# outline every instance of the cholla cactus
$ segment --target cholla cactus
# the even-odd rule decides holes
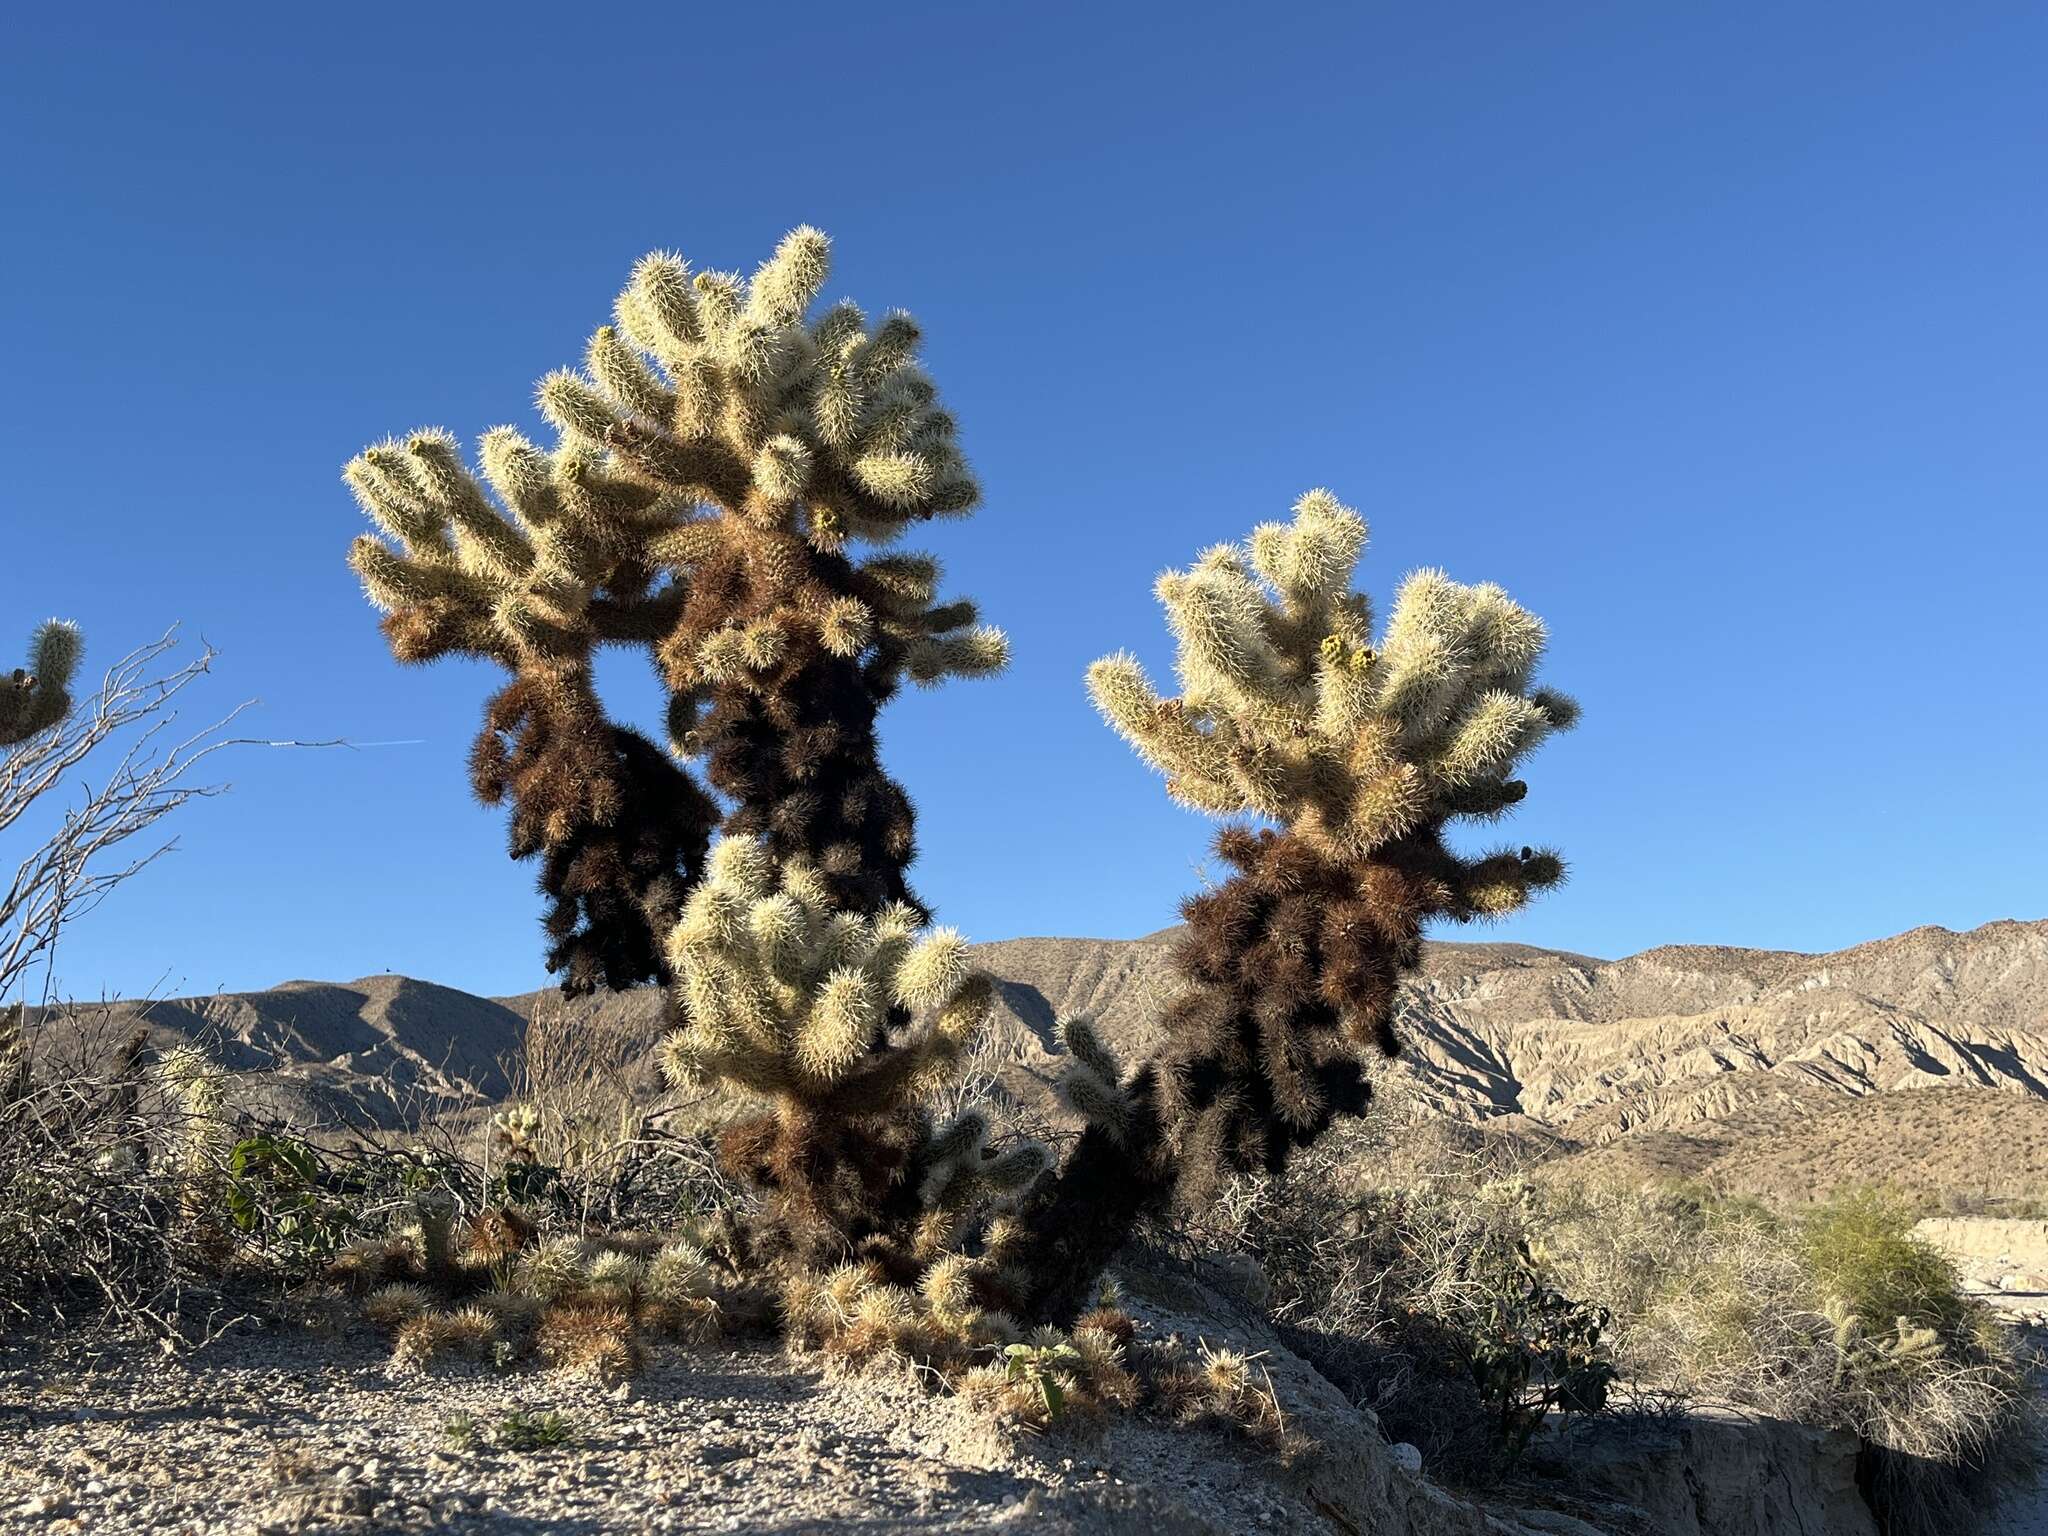
[[[224,1224],[225,1192],[222,1165],[233,1137],[226,1116],[226,1092],[222,1070],[198,1047],[183,1043],[166,1051],[156,1065],[157,1078],[175,1122],[171,1127],[181,1210],[207,1243],[222,1243],[227,1235]]]
[[[1924,1368],[1941,1357],[1946,1346],[1939,1332],[1903,1315],[1896,1316],[1890,1333],[1867,1328],[1864,1320],[1842,1298],[1829,1298],[1823,1306],[1823,1314],[1831,1327],[1835,1358],[1832,1383],[1838,1391],[1855,1378],[1869,1383],[1890,1373]]]
[[[1178,642],[1179,697],[1161,699],[1133,657],[1120,654],[1094,664],[1088,682],[1102,713],[1166,778],[1176,800],[1214,814],[1261,816],[1274,828],[1228,827],[1216,844],[1233,877],[1183,907],[1190,928],[1176,958],[1185,988],[1167,1010],[1161,1053],[1127,1076],[1084,1020],[1069,1024],[1064,1098],[1090,1125],[1032,1222],[1040,1235],[1033,1306],[1040,1315],[1069,1318],[1136,1215],[1171,1199],[1198,1200],[1230,1171],[1276,1170],[1339,1115],[1361,1113],[1369,1096],[1358,1048],[1395,1052],[1392,1020],[1399,977],[1418,963],[1424,922],[1500,916],[1564,876],[1555,853],[1525,848],[1467,859],[1445,845],[1444,826],[1459,817],[1495,818],[1524,796],[1514,766],[1549,734],[1574,722],[1575,705],[1531,680],[1546,638],[1542,624],[1492,585],[1464,587],[1431,570],[1405,582],[1382,640],[1374,644],[1368,602],[1349,587],[1366,536],[1362,519],[1322,490],[1300,500],[1291,523],[1261,525],[1244,546],[1219,546],[1156,587]]]
[[[851,542],[890,543],[912,522],[968,511],[978,497],[930,381],[914,363],[918,329],[900,313],[873,326],[850,304],[807,318],[828,271],[826,238],[810,228],[795,230],[751,280],[688,269],[666,253],[644,258],[588,348],[586,372],[549,374],[538,393],[558,440],[545,451],[505,426],[484,435],[479,481],[447,434],[433,430],[367,450],[345,476],[383,535],[358,538],[351,557],[402,661],[465,653],[499,661],[517,680],[494,700],[472,765],[481,796],[514,799],[514,856],[547,850],[543,886],[558,904],[551,926],[574,990],[664,976],[658,944],[695,872],[715,812],[695,784],[603,718],[590,682],[590,654],[601,644],[647,645],[669,686],[668,733],[678,756],[707,758],[710,778],[736,805],[727,830],[765,836],[780,854],[811,859],[841,906],[869,915],[911,897],[902,875],[915,850],[909,800],[876,766],[874,716],[905,675],[924,683],[999,669],[1006,653],[1000,633],[976,626],[972,604],[937,602],[937,565],[919,554],[850,558]]]
[[[821,872],[798,860],[778,864],[763,841],[729,836],[714,848],[707,878],[693,894],[670,940],[678,1027],[665,1039],[661,1060],[672,1082],[716,1077],[769,1098],[773,1111],[731,1127],[721,1143],[727,1170],[765,1190],[765,1233],[809,1262],[860,1248],[909,1275],[958,1240],[960,1225],[993,1201],[1019,1191],[1044,1169],[1044,1153],[1034,1144],[995,1153],[986,1147],[987,1122],[972,1112],[935,1129],[924,1102],[946,1084],[993,1009],[990,979],[969,969],[965,941],[951,929],[920,930],[917,909],[899,902],[870,917],[840,910]]]
[[[51,620],[37,627],[31,640],[28,666],[0,677],[0,746],[12,746],[58,723],[72,708],[69,687],[82,652],[82,641],[77,627],[67,621]]]
[[[25,1006],[19,1002],[12,1004],[0,1004],[0,1111],[26,1097],[30,1087],[30,1062],[24,1028]]]
[[[605,443],[642,483],[711,510],[674,533],[666,547],[689,572],[690,598],[656,650],[673,695],[669,728],[680,751],[707,756],[711,783],[740,804],[726,831],[765,836],[777,855],[812,861],[842,907],[868,915],[912,898],[902,875],[915,850],[909,800],[875,765],[874,714],[907,676],[923,684],[999,671],[1007,656],[1001,632],[977,625],[973,603],[937,601],[938,566],[926,556],[892,553],[854,560],[852,544],[891,545],[912,523],[969,512],[980,496],[930,378],[917,366],[918,327],[900,311],[871,326],[858,307],[843,302],[807,319],[829,271],[829,243],[816,229],[796,229],[747,283],[719,274],[689,275],[678,257],[645,258],[615,308],[619,322],[592,337],[588,382],[559,374],[543,386],[543,406],[567,434]]]

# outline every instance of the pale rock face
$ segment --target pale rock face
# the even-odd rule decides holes
[[[1537,1130],[1597,1148],[1647,1133],[1683,1134],[1753,1122],[1796,1123],[1854,1100],[1952,1089],[1995,1090],[2048,1104],[2048,922],[1997,922],[1964,934],[1925,928],[1824,956],[1678,945],[1615,961],[1513,945],[1443,943],[1431,946],[1422,970],[1403,989],[1396,1028],[1405,1049],[1390,1081],[1430,1109],[1470,1123]],[[982,946],[979,958],[997,977],[1021,1076],[1047,1070],[1051,1016],[1087,1010],[1119,1051],[1135,1058],[1155,1039],[1158,1009],[1174,990],[1170,932],[1131,942],[1025,939]]]
[[[1857,1444],[1854,1435],[1740,1414],[1703,1411],[1660,1425],[1611,1420],[1582,1422],[1555,1439],[1538,1440],[1537,1455],[1569,1464],[1573,1474],[1600,1493],[1649,1515],[1649,1528],[1667,1536],[1877,1536],[1878,1527],[1856,1486]]]

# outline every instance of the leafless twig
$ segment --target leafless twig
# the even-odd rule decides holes
[[[23,859],[0,892],[0,999],[13,992],[36,962],[51,955],[64,927],[93,910],[111,891],[174,847],[170,839],[134,856],[115,851],[190,800],[218,795],[227,785],[198,783],[188,776],[202,761],[233,742],[221,734],[249,705],[243,704],[196,732],[179,734],[176,700],[189,684],[210,670],[216,653],[209,645],[184,663],[159,666],[178,643],[176,627],[129,653],[108,669],[97,691],[64,721],[0,755],[0,834],[80,773],[103,747],[116,754],[93,780],[78,779],[82,799],[64,810],[55,829]]]

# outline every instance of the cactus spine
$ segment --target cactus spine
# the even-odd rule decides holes
[[[1572,725],[1577,710],[1565,696],[1532,684],[1546,635],[1542,624],[1493,585],[1463,586],[1432,570],[1409,577],[1377,645],[1368,601],[1350,588],[1367,530],[1358,515],[1319,489],[1300,499],[1291,522],[1260,525],[1245,544],[1218,546],[1156,586],[1178,645],[1179,696],[1160,698],[1136,660],[1122,653],[1095,663],[1087,681],[1098,708],[1185,804],[1219,815],[1263,817],[1270,827],[1228,826],[1215,844],[1232,877],[1183,905],[1189,928],[1175,959],[1183,987],[1166,1011],[1166,1042],[1153,1058],[1126,1074],[1084,1020],[1069,1023],[1063,1096],[1088,1129],[1032,1209],[1032,1312],[1067,1321],[1085,1304],[1086,1290],[1139,1215],[1174,1201],[1198,1201],[1231,1171],[1276,1170],[1339,1116],[1363,1112],[1370,1094],[1359,1048],[1397,1051],[1392,1025],[1397,982],[1419,962],[1424,923],[1500,916],[1564,877],[1557,855],[1524,847],[1466,859],[1444,843],[1445,826],[1460,818],[1494,819],[1524,797],[1514,767],[1549,734]]]

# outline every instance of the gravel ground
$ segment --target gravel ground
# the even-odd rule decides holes
[[[1062,1532],[1328,1530],[1225,1437],[1123,1421],[1111,1433],[1014,1436],[952,1398],[925,1393],[908,1372],[825,1373],[765,1347],[662,1350],[643,1376],[621,1387],[533,1373],[394,1373],[374,1337],[337,1339],[274,1331],[223,1340],[189,1361],[130,1354],[89,1364],[46,1345],[0,1355],[0,1531],[188,1533],[430,1531]],[[492,1445],[494,1425],[510,1413],[562,1415],[574,1438],[560,1447],[517,1452]],[[446,1428],[456,1414],[475,1421],[482,1444],[459,1446]]]

